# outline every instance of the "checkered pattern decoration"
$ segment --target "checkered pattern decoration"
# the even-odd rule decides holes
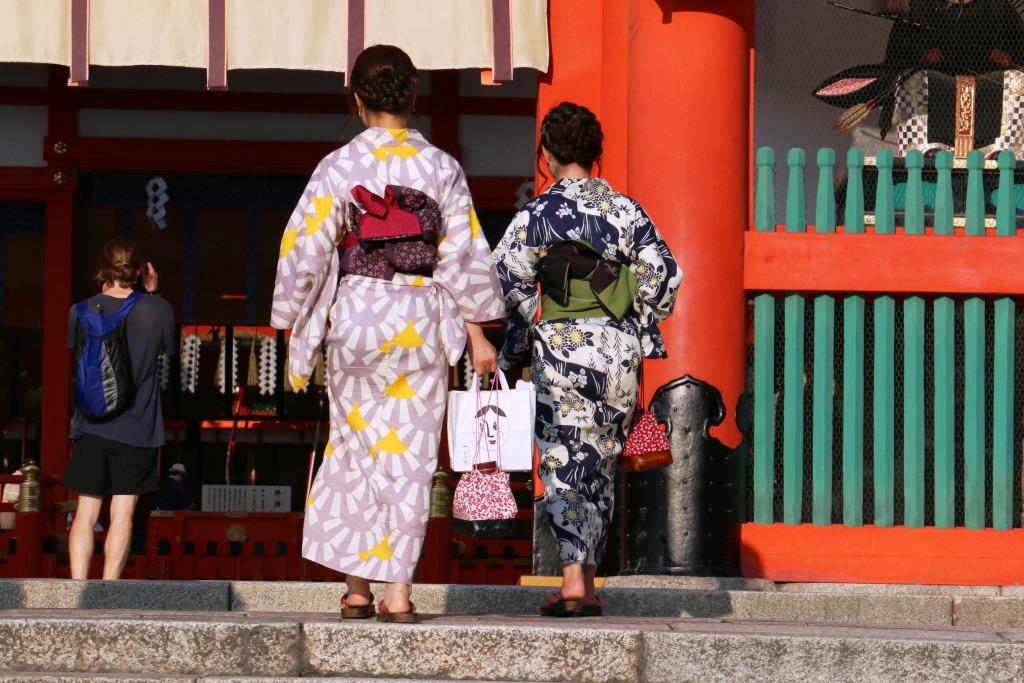
[[[898,136],[898,156],[905,156],[910,150],[918,150],[926,153],[938,151],[952,151],[952,147],[928,141],[928,85],[926,75],[922,72],[908,79],[897,93],[897,103],[895,119]],[[1016,70],[1004,71],[1001,127],[1000,134],[992,144],[978,149],[989,157],[993,157],[1001,151],[1008,150],[1020,157],[1024,152],[1024,73]]]
[[[922,71],[907,80],[898,91],[897,95],[896,116],[896,125],[898,136],[898,156],[906,156],[908,152],[915,149],[924,152],[929,149],[927,116],[928,112],[928,90],[927,77]]]

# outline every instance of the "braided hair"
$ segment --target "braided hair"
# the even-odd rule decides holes
[[[417,70],[408,54],[399,48],[391,45],[375,45],[363,50],[355,60],[350,77],[350,95],[358,95],[365,107],[374,112],[384,112],[397,115],[409,113],[412,109],[417,87]],[[354,100],[352,110],[356,109]]]

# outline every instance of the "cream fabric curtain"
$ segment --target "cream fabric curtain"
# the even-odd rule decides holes
[[[226,0],[227,69],[272,68],[342,71],[346,70],[348,3],[344,0]],[[209,0],[88,0],[89,64],[109,66],[154,65],[207,68],[209,43]],[[406,50],[420,69],[468,68],[491,68],[494,63],[491,0],[365,0],[364,44],[393,43]],[[0,61],[70,64],[71,0],[0,0]],[[549,56],[547,0],[509,0],[513,66],[547,71]]]

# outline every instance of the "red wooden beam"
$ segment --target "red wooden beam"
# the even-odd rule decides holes
[[[747,291],[757,291],[909,294],[914,293],[999,294],[1024,295],[1024,239],[1013,237],[984,237],[919,235],[829,234],[775,232],[771,233],[748,231],[745,237],[744,286]]]
[[[1024,582],[1024,555],[1020,552],[1024,539],[1024,529],[1000,530],[943,529],[932,527],[925,528],[824,525],[748,524],[741,526],[741,569],[745,577],[787,582],[828,582],[986,585],[1012,585]]]
[[[66,173],[63,177],[55,176],[56,171],[46,167],[0,167],[0,195],[6,200],[40,201],[45,198],[39,194],[51,190],[63,190],[75,189],[77,180],[75,173]],[[57,181],[63,179],[63,184]]]
[[[346,114],[349,110],[348,97],[340,91],[336,93],[273,93],[226,91],[196,91],[83,88],[67,88],[63,85],[75,108],[95,108],[237,112],[330,113]],[[536,98],[481,97],[477,96],[463,97],[446,92],[445,97],[453,97],[457,102],[457,110],[468,115],[536,116]],[[4,86],[0,88],[0,105],[46,105],[54,99],[53,88],[43,87]],[[433,115],[438,104],[432,95],[417,97],[416,108],[420,114]]]
[[[42,87],[6,86],[0,88],[0,105],[47,105],[51,99],[49,88]]]
[[[234,171],[309,174],[323,157],[338,147],[341,142],[232,141],[228,140],[184,140],[84,137],[61,140],[67,144],[67,151],[61,155],[54,150],[54,145],[58,140],[47,137],[44,143],[44,155],[48,160],[68,162],[78,167],[91,170],[184,172],[195,171]]]

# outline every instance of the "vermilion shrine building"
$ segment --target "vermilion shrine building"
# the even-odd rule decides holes
[[[598,114],[607,138],[599,173],[642,203],[666,236],[685,273],[676,312],[663,327],[671,359],[648,365],[649,392],[687,375],[721,394],[722,420],[689,413],[671,428],[711,432],[675,455],[678,462],[730,454],[742,462],[736,507],[707,502],[736,540],[743,574],[786,580],[1016,583],[1024,573],[1019,550],[1021,456],[1015,430],[1020,382],[999,383],[995,367],[1012,372],[1018,325],[1001,325],[1023,284],[1015,272],[1019,247],[969,223],[955,235],[912,235],[915,215],[903,198],[904,225],[849,234],[849,188],[844,215],[827,202],[849,142],[830,133],[834,112],[811,98],[810,89],[831,73],[883,51],[887,29],[872,18],[837,17],[823,4],[735,0],[473,0],[305,2],[206,0],[142,3],[125,0],[5,0],[0,7],[0,245],[0,417],[4,419],[3,475],[15,471],[24,455],[39,459],[43,478],[43,511],[19,514],[16,530],[0,532],[0,575],[60,575],[67,491],[58,483],[68,457],[69,365],[67,307],[93,291],[93,257],[110,236],[131,234],[152,258],[181,325],[185,356],[168,370],[165,408],[170,430],[162,462],[185,462],[198,500],[200,483],[291,485],[289,509],[274,513],[160,514],[150,519],[150,538],[127,574],[141,578],[330,578],[298,561],[297,524],[318,412],[317,392],[286,393],[280,380],[284,337],[266,327],[280,230],[314,164],[352,132],[342,75],[362,46],[386,41],[404,47],[423,71],[416,116],[432,141],[461,159],[488,237],[496,241],[515,209],[544,179],[534,166],[535,126],[546,110],[564,99],[585,104]],[[902,312],[887,345],[885,316],[870,336],[833,310],[918,299],[928,305],[945,294],[961,308],[979,300],[991,324],[967,330],[959,312],[949,387],[923,371],[941,349],[918,335]],[[436,581],[511,581],[532,571],[530,536],[489,542],[458,538],[451,558],[451,520],[433,523],[421,578]],[[818,159],[826,181],[806,220],[800,170]],[[654,531],[682,548],[686,528],[658,523]],[[964,426],[964,408],[974,397],[984,404],[977,426]],[[719,492],[706,473],[672,486]],[[949,388],[952,451],[939,446]],[[859,337],[870,365],[844,360]],[[750,417],[736,420],[743,393],[752,397]],[[964,350],[979,328],[985,352]],[[227,468],[224,455],[232,432],[239,443]],[[530,517],[528,484],[520,482],[524,518]],[[838,162],[815,155],[825,146],[838,147]],[[774,146],[774,182],[770,154],[755,156],[755,147]],[[806,147],[805,162],[785,151]],[[871,391],[856,393],[859,375]]]

